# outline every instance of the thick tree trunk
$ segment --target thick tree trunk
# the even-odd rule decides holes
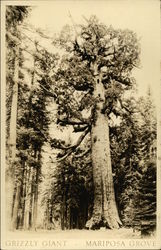
[[[94,124],[92,125],[91,136],[92,161],[93,172],[94,190],[94,203],[92,216],[90,220],[85,224],[89,228],[97,228],[101,226],[105,226],[111,228],[118,228],[122,224],[119,218],[116,204],[115,199],[114,189],[113,182],[111,160],[110,147],[109,134],[109,130],[108,117],[104,114],[102,112],[103,107],[105,99],[105,90],[102,83],[101,78],[101,73],[98,74],[97,68],[94,68],[95,80],[95,86],[94,95],[97,100],[95,111]]]
[[[93,169],[94,191],[94,203],[93,212],[91,220],[86,223],[90,228],[99,226],[101,224],[110,228],[119,228],[119,225],[122,225],[118,215],[115,199],[112,174],[111,160],[110,151],[109,132],[108,119],[105,115],[98,112],[97,115],[97,120],[95,124],[92,129],[91,135],[92,147],[92,161]]]

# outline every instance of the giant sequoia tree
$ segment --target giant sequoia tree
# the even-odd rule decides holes
[[[118,107],[124,108],[124,104],[121,99],[124,92],[132,88],[135,82],[131,75],[132,69],[139,64],[139,46],[136,36],[132,31],[126,30],[116,30],[101,23],[94,16],[86,21],[87,25],[82,25],[75,29],[74,39],[70,28],[66,27],[58,41],[60,46],[62,46],[66,51],[59,66],[58,72],[55,78],[55,93],[58,110],[57,117],[57,123],[63,126],[73,125],[73,132],[81,133],[77,140],[73,145],[69,145],[64,142],[53,139],[52,146],[63,150],[58,156],[58,162],[73,153],[78,154],[80,145],[88,133],[90,133],[91,141],[90,145],[86,145],[86,150],[80,154],[86,154],[91,148],[91,155],[93,172],[94,190],[94,200],[92,217],[87,221],[86,226],[89,228],[95,228],[103,225],[112,228],[119,228],[121,222],[118,215],[113,184],[109,134],[109,120],[112,113],[116,113]]]

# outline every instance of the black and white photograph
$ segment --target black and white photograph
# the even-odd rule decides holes
[[[1,145],[1,250],[14,249],[138,249],[160,249],[161,225],[160,217],[161,193],[161,167],[160,163],[161,157],[161,106],[160,61],[160,0],[121,0],[111,1],[86,0],[70,1],[66,0],[36,1],[3,1],[1,8]]]

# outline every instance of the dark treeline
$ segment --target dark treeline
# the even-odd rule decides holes
[[[6,173],[7,211],[11,229],[66,229],[89,229],[131,227],[143,234],[151,234],[156,226],[156,113],[149,88],[145,97],[138,98],[132,97],[124,97],[122,93],[131,91],[135,85],[135,81],[131,76],[131,70],[139,65],[139,56],[140,50],[136,35],[130,31],[115,30],[102,24],[94,17],[87,21],[86,25],[81,25],[76,32],[66,25],[60,36],[53,41],[53,46],[59,47],[65,51],[63,56],[52,53],[35,40],[28,36],[25,30],[35,32],[40,39],[48,39],[43,33],[24,23],[30,12],[30,8],[25,6],[7,6],[6,11],[6,116],[6,143],[7,147],[6,158]],[[76,137],[74,145],[72,138],[67,141],[51,137],[50,130],[57,124],[56,135],[59,128],[63,130],[72,127]],[[46,148],[48,152],[48,160],[44,161]],[[58,155],[54,161],[55,151]]]

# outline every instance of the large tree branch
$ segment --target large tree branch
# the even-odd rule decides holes
[[[55,160],[51,157],[50,156],[51,162],[52,163],[57,163],[62,161],[66,159],[72,152],[72,150],[69,150],[64,156],[59,159]]]
[[[87,150],[81,153],[82,154],[75,155],[75,158],[80,158],[86,155],[87,154],[91,151],[91,149],[87,149]]]
[[[72,146],[74,145],[67,146],[63,145],[60,141],[56,139],[52,139],[50,142],[52,148],[62,149],[63,150],[67,150],[74,147]]]
[[[64,156],[60,158],[53,162],[57,163],[55,162],[60,162],[66,159],[73,151],[73,149],[70,149]]]
[[[68,119],[70,118],[65,119],[62,119],[58,118],[57,120],[57,124],[58,123],[63,126],[70,125],[88,125],[89,123],[89,119],[76,120]]]
[[[85,133],[82,133],[80,137],[79,137],[77,141],[74,145],[67,147],[66,146],[67,151],[65,153],[62,157],[57,159],[55,162],[59,162],[67,158],[71,153],[75,152],[75,151],[78,147],[89,132],[90,130],[89,126],[84,132]]]
[[[90,127],[87,127],[84,132],[84,134],[83,132],[79,138],[78,138],[77,142],[73,145],[73,149],[76,149],[81,143],[86,136],[89,132],[90,131]]]
[[[81,126],[83,125],[74,125],[73,128],[74,128],[73,132],[81,132],[85,130],[89,125]]]

